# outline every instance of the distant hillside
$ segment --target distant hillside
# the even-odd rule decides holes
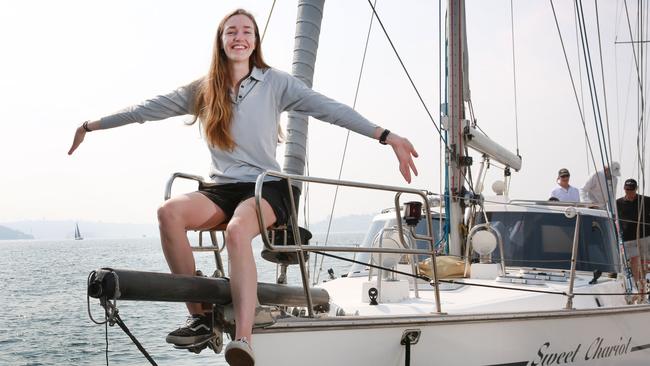
[[[49,240],[74,239],[75,221],[69,220],[33,220],[31,221],[23,221],[0,223],[4,227],[4,231],[0,230],[0,239],[34,239]],[[84,238],[117,238],[159,237],[158,225],[155,223],[147,224],[113,223],[78,221],[81,234]],[[365,232],[372,220],[373,215],[350,215],[334,218],[331,227],[331,232],[340,233],[354,233]],[[314,233],[327,233],[328,219],[310,225],[310,230]],[[4,232],[11,232],[13,236]],[[24,235],[17,238],[17,234]]]
[[[3,226],[0,226],[0,240],[13,240],[30,239],[34,239],[33,235],[26,234],[20,231],[11,229],[7,227]]]
[[[157,224],[104,223],[102,222],[96,222],[78,221],[81,234],[84,238],[126,238],[159,236],[158,228]],[[33,221],[23,221],[3,223],[0,224],[14,230],[30,233],[35,239],[51,240],[64,239],[73,239],[74,235],[75,221],[69,220],[54,221],[46,220],[35,220]]]

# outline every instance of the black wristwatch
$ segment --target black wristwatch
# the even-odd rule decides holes
[[[385,145],[387,144],[386,141],[387,138],[390,133],[390,130],[386,129],[385,129],[380,136],[379,139],[380,144]]]

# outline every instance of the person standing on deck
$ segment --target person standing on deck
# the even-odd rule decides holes
[[[563,168],[558,171],[557,186],[551,193],[551,197],[556,197],[559,201],[568,202],[580,202],[580,194],[578,189],[574,187],[569,184],[570,176],[568,169]]]
[[[116,127],[131,123],[158,120],[180,115],[190,114],[200,121],[211,155],[211,179],[215,184],[199,187],[199,191],[173,198],[163,203],[158,212],[161,242],[165,257],[172,273],[190,275],[195,274],[195,262],[186,234],[187,230],[208,229],[227,221],[226,243],[230,261],[230,280],[237,336],[226,348],[225,357],[229,365],[254,365],[251,337],[257,296],[257,273],[251,245],[252,239],[259,234],[254,195],[255,180],[260,173],[269,170],[281,170],[274,156],[279,134],[279,117],[283,111],[297,111],[348,129],[391,146],[399,162],[399,169],[405,180],[410,183],[412,173],[418,174],[413,158],[418,156],[412,144],[405,138],[375,125],[349,107],[315,92],[293,76],[269,67],[262,58],[259,30],[253,16],[245,10],[239,9],[225,16],[217,28],[211,65],[207,75],[166,95],[159,96],[95,121],[87,121],[77,128],[69,155],[78,148],[88,132]],[[288,183],[268,176],[263,187],[263,198],[260,208],[265,222],[269,225],[286,223],[290,210]],[[210,336],[210,314],[205,314],[200,303],[188,303],[189,317],[186,325],[170,333],[166,341],[179,345],[194,344]]]
[[[600,206],[607,207],[608,202],[615,203],[615,198],[618,179],[620,175],[620,164],[617,162],[612,162],[611,166],[605,166],[603,170],[594,172],[584,185],[582,189],[583,197],[582,202],[591,202]],[[608,191],[610,199],[608,201]]]
[[[640,257],[633,261],[633,272],[638,281],[640,272],[639,266],[643,264],[639,259],[647,259],[648,252],[648,248],[650,244],[650,197],[637,194],[638,185],[636,179],[627,179],[624,184],[625,195],[616,201],[620,229],[628,258]],[[638,253],[640,248],[643,253]]]

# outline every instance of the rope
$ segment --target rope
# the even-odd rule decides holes
[[[108,331],[108,321],[104,322],[105,330],[105,358],[106,364],[107,366],[109,365],[108,354],[109,350]]]
[[[128,329],[120,317],[116,305],[116,301],[115,297],[112,304],[108,299],[104,297],[100,299],[100,303],[104,309],[104,321],[100,322],[93,318],[90,308],[90,295],[88,291],[91,278],[96,275],[96,271],[91,271],[88,276],[87,281],[87,312],[91,321],[96,324],[105,326],[105,354],[106,364],[109,365],[108,356],[109,345],[108,338],[108,325],[118,324],[123,331],[128,335],[139,350],[152,365],[157,366],[155,362],[144,348]],[[119,290],[119,280],[116,275],[116,286]]]
[[[409,338],[408,335],[404,341],[405,343],[405,366],[410,366],[410,349],[411,343]]]
[[[510,0],[511,30],[512,52],[513,76],[513,83],[514,105],[515,121],[516,143],[516,151],[518,156],[520,156],[519,149],[518,119],[517,89],[516,73],[515,50],[515,40],[514,25],[513,4],[513,0]]]
[[[371,16],[368,30],[358,78],[354,98],[352,109],[356,109],[356,106],[366,58],[374,17],[374,12]],[[334,197],[329,217],[324,246],[328,244],[331,227],[339,190],[340,186],[336,185]],[[342,171],[346,156],[350,134],[350,130],[347,130],[345,142],[337,179],[340,180],[342,175]],[[318,273],[314,276],[316,280],[312,283],[316,285],[319,281],[320,274],[322,270],[323,261],[324,257],[321,257],[320,265]],[[373,6],[376,6],[377,0],[375,0]]]
[[[115,321],[118,326],[125,332],[140,351],[150,363],[152,365],[157,366],[156,362],[153,359],[146,350],[129,330],[120,317],[116,312],[115,317]]]

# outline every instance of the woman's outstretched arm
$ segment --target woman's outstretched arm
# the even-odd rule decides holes
[[[146,121],[155,121],[181,115],[191,114],[193,106],[194,98],[200,79],[189,84],[179,88],[170,93],[154,97],[136,105],[130,106],[115,113],[104,117],[99,120],[87,121],[76,129],[72,144],[68,152],[68,156],[72,154],[84,140],[86,133],[97,130],[113,128],[132,123],[143,123]]]
[[[291,110],[307,114],[313,117],[339,126],[369,137],[379,140],[385,129],[374,124],[350,107],[325,96],[313,90],[296,78],[286,73],[275,71],[273,77],[279,79],[274,81],[279,84],[278,89],[282,90],[280,101],[281,110]],[[398,160],[400,173],[409,184],[411,180],[411,172],[417,176],[418,174],[413,158],[419,156],[409,140],[391,131],[386,137],[386,144],[391,146]]]

